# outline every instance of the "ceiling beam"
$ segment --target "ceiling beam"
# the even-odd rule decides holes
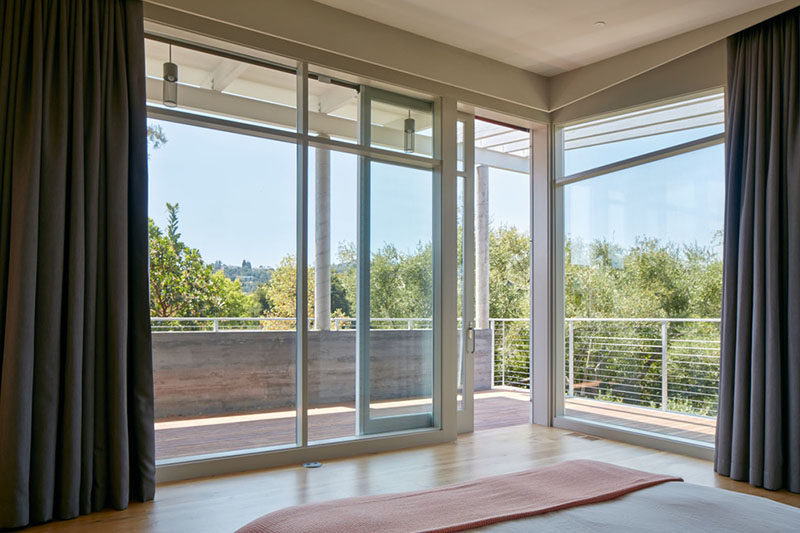
[[[200,85],[204,87],[210,87],[212,90],[220,92],[224,90],[248,68],[248,64],[223,58],[217,64],[213,71],[210,72]]]
[[[224,116],[268,123],[275,126],[294,128],[296,123],[296,111],[287,106],[265,102],[197,87],[180,85],[178,89],[178,100],[180,108],[207,112],[211,111]],[[309,111],[309,123],[312,131],[321,130],[334,137],[349,139],[355,139],[357,135],[357,121]],[[525,173],[529,172],[530,165],[528,158],[481,148],[475,148],[475,163],[496,168]],[[378,146],[398,147],[403,145],[403,131],[380,126],[372,126],[372,138]],[[156,78],[146,78],[147,98],[149,102],[160,103],[161,99],[163,80]],[[416,139],[418,150],[424,153],[430,153],[432,146],[431,137],[417,134]],[[459,154],[463,157],[463,144],[459,144]]]
[[[328,114],[339,109],[343,105],[356,97],[356,94],[353,90],[341,87],[332,86],[318,97],[318,107],[317,111],[324,114]]]

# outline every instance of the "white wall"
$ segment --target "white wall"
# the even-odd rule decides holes
[[[538,122],[571,120],[585,113],[633,105],[694,92],[697,87],[719,86],[724,83],[724,48],[719,42],[728,36],[800,4],[800,0],[787,0],[549,78],[545,77],[386,25],[308,0],[145,0],[145,17],[148,23],[195,32],[245,46],[305,60],[312,63],[435,95],[447,96],[474,106]],[[619,85],[625,85],[616,91],[604,92]]]
[[[550,113],[551,122],[558,125],[584,118],[604,114],[686,95],[724,87],[726,83],[726,48],[725,41],[719,41],[708,46],[630,79],[556,110]]]
[[[547,120],[547,78],[515,67],[308,0],[145,0],[144,13],[146,21],[198,33],[256,49],[305,60],[311,63],[437,95],[446,96],[522,117],[540,120]]]

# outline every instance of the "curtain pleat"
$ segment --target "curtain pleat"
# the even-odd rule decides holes
[[[2,32],[0,38],[0,173],[0,475],[0,527],[14,527],[72,517],[108,507],[125,508],[130,500],[152,500],[155,486],[152,369],[148,304],[146,122],[142,6],[140,0],[95,0],[43,1],[8,0],[2,3]]]
[[[798,104],[800,60],[800,9],[795,9],[728,38],[728,80],[726,126],[726,199],[719,409],[717,428],[715,468],[718,473],[762,487],[800,492],[800,214],[800,108]]]

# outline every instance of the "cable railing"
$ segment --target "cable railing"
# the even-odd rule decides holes
[[[720,319],[636,318],[570,318],[565,320],[565,397],[570,398],[585,398],[659,409],[666,411],[711,416],[716,416],[719,377]],[[529,319],[490,319],[494,347],[492,384],[496,386],[530,389],[531,380]]]
[[[614,402],[675,412],[714,416],[717,408],[717,392],[719,376],[720,319],[636,318],[567,318],[565,322],[564,364],[565,372],[564,394],[568,398],[582,398]],[[488,323],[492,333],[492,371],[491,382],[494,387],[531,388],[530,341],[530,323],[528,318],[492,318]],[[152,317],[152,331],[159,332],[293,331],[297,325],[294,318],[266,317],[247,318],[234,317]],[[432,318],[387,318],[371,318],[370,325],[372,330],[431,330]],[[351,331],[356,329],[356,318],[332,317],[329,329],[333,331]],[[316,329],[313,317],[309,319],[309,329]]]
[[[151,328],[153,332],[227,332],[250,331],[292,331],[296,329],[296,319],[283,317],[151,317]],[[371,329],[401,330],[432,329],[432,318],[372,318],[370,321]],[[332,317],[329,329],[335,331],[354,330],[356,326],[356,319],[348,317]],[[308,317],[308,329],[317,329],[314,318]]]
[[[626,319],[568,318],[565,322],[565,395],[569,398],[584,398],[608,401],[675,412],[712,416],[716,415],[719,377],[720,319],[685,319],[667,318]]]
[[[495,318],[489,320],[489,326],[492,331],[493,347],[493,369],[492,382],[495,387],[499,386],[529,389],[531,380],[530,361],[530,320],[526,318]]]

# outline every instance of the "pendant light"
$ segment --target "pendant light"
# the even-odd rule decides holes
[[[411,116],[411,112],[409,109],[409,114],[408,118],[404,122],[404,150],[406,153],[410,153],[414,152],[415,146],[415,120]]]
[[[168,107],[177,107],[177,95],[178,89],[177,85],[178,77],[178,68],[176,64],[172,62],[172,49],[170,44],[169,47],[169,62],[163,64],[163,83],[162,100],[164,105]]]

